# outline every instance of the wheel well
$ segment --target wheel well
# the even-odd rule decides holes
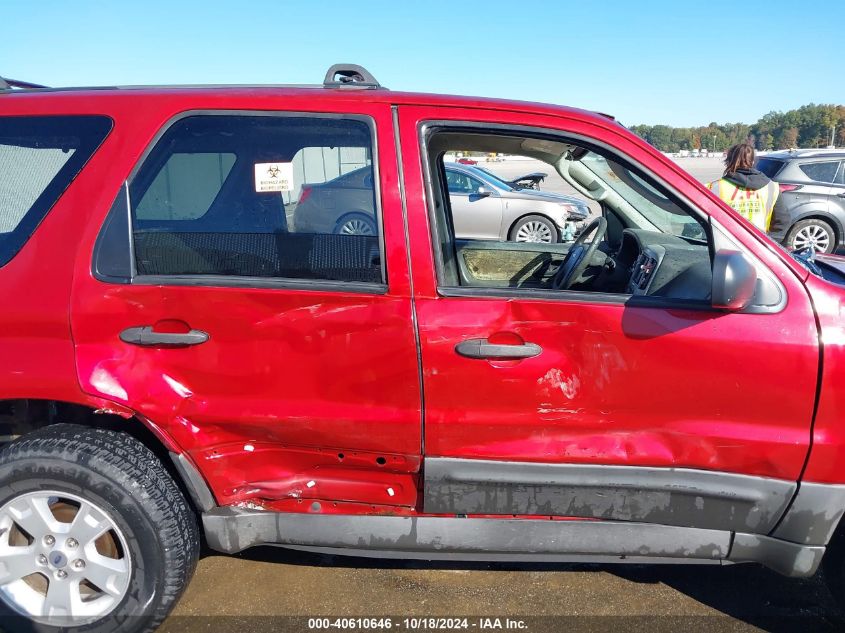
[[[111,413],[99,412],[92,408],[81,404],[54,400],[22,399],[0,400],[0,445],[7,443],[38,429],[57,423],[71,423],[89,427],[106,429],[128,434],[152,451],[179,487],[185,497],[199,517],[201,512],[196,503],[181,474],[176,467],[169,451],[147,426],[135,417],[126,418]]]
[[[562,237],[559,228],[553,219],[544,213],[540,212],[527,212],[516,218],[512,223],[508,229],[507,235],[510,239],[511,234],[518,223],[524,219],[531,216],[537,216],[549,221],[556,232],[558,240]]]
[[[828,215],[817,213],[811,213],[811,214],[797,218],[789,227],[788,231],[791,231],[795,226],[798,223],[805,220],[818,220],[830,225],[833,230],[837,244],[841,244],[843,240],[843,228],[836,219]]]

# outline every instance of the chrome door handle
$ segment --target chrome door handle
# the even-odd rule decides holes
[[[191,330],[186,333],[177,333],[155,332],[151,326],[129,327],[120,333],[119,338],[124,342],[135,345],[144,346],[169,346],[176,347],[191,346],[201,344],[207,341],[210,337],[206,332],[198,330]]]
[[[459,355],[469,358],[478,359],[501,359],[505,360],[530,358],[538,355],[542,352],[542,348],[538,345],[533,343],[526,343],[513,345],[503,344],[490,344],[487,339],[469,339],[456,345],[455,350]]]

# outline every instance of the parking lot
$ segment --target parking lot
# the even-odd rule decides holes
[[[394,623],[408,616],[468,616],[470,628],[479,628],[482,617],[523,619],[529,630],[607,630],[790,631],[840,631],[845,623],[838,615],[821,579],[788,579],[756,566],[615,566],[531,564],[451,564],[353,558],[309,554],[263,546],[232,557],[207,552],[181,602],[162,631],[270,631],[307,629],[309,616],[393,618]],[[677,159],[702,183],[720,177],[722,166],[719,158]],[[547,166],[529,161],[480,163],[503,177],[512,178],[531,171],[551,172]],[[571,187],[551,173],[541,189],[572,194]]]
[[[506,160],[499,162],[489,162],[479,158],[477,166],[485,168],[506,180],[511,180],[527,173],[536,172],[546,173],[547,177],[541,185],[541,190],[574,195],[580,195],[556,173],[552,167],[540,161],[523,159],[515,160]],[[721,157],[709,157],[693,158],[687,157],[674,159],[679,165],[688,171],[698,180],[705,183],[718,179],[723,173],[724,165]],[[594,203],[590,206],[596,210],[598,206]]]

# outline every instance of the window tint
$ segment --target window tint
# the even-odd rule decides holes
[[[199,115],[183,118],[172,125],[157,143],[129,186],[137,275],[192,275],[384,283],[379,236],[379,218],[372,164],[372,138],[370,126],[361,119],[317,116],[267,116],[257,115]]]
[[[782,161],[766,158],[759,158],[756,163],[755,168],[771,179],[780,171],[784,164]]]
[[[0,267],[12,259],[32,234],[40,222],[77,175],[111,129],[111,120],[105,117],[83,116],[42,116],[38,117],[0,117]]]
[[[809,163],[798,166],[804,174],[811,179],[820,182],[832,183],[837,172],[839,165],[838,161]]]
[[[139,219],[150,220],[182,220],[197,219],[206,213],[219,192],[235,161],[235,155],[230,153],[177,153],[171,155],[164,166],[158,173],[136,207],[136,214]]]

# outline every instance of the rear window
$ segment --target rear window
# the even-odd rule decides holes
[[[765,158],[761,158],[757,160],[756,169],[757,169],[771,179],[780,171],[784,164],[783,161]]]
[[[0,266],[5,265],[17,254],[58,199],[78,174],[111,129],[112,122],[108,117],[92,116],[52,116],[16,117],[0,117]]]
[[[820,182],[833,183],[839,166],[839,161],[828,161],[826,162],[821,162],[799,165],[799,167],[804,174],[811,179]]]

